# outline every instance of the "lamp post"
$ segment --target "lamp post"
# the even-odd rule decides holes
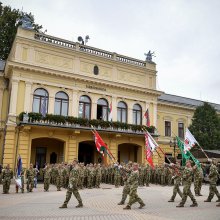
[[[174,149],[174,159],[176,162],[176,153],[175,155],[177,143],[176,140],[176,139],[174,136],[173,140],[174,141],[170,140],[170,147],[173,147]]]

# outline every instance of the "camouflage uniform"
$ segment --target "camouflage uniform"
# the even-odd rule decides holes
[[[13,172],[10,168],[8,164],[7,166],[4,170],[3,168],[2,174],[3,184],[3,193],[5,194],[9,193],[10,186],[11,182],[11,180],[13,177]]]
[[[193,171],[191,167],[185,167],[185,169],[183,171],[183,176],[182,174],[183,182],[183,191],[182,200],[178,206],[176,207],[184,207],[184,205],[187,199],[187,196],[189,196],[193,203],[191,206],[193,207],[194,206],[198,206],[197,202],[195,198],[192,193],[190,188],[191,186],[193,175]]]
[[[94,169],[92,163],[88,169],[88,180],[87,178],[88,182],[87,185],[90,190],[93,186],[94,173]]]
[[[144,182],[145,172],[145,168],[143,164],[139,169],[139,186],[144,186]]]
[[[51,174],[51,170],[49,166],[47,166],[47,167],[43,169],[44,181],[44,191],[48,191],[49,189]]]
[[[166,169],[163,167],[161,167],[161,171],[160,180],[162,186],[165,186],[166,182],[165,183],[166,175]]]
[[[194,187],[195,195],[198,196],[202,196],[201,194],[201,190],[203,178],[203,171],[201,167],[195,166],[194,169]]]
[[[216,185],[217,185],[216,183],[218,179],[219,175],[217,168],[215,165],[216,164],[212,164],[210,168],[209,177],[210,184],[209,189],[209,195],[206,201],[205,199],[205,202],[211,202],[211,201],[215,194],[218,198],[217,202],[220,202],[220,193],[219,193],[217,188]]]
[[[20,175],[21,183],[21,187],[20,188],[22,193],[24,193],[24,177],[25,169],[23,168],[21,168]],[[18,193],[19,187],[20,186],[16,185],[16,193]]]
[[[172,198],[168,201],[170,202],[174,202],[175,198],[177,194],[177,192],[182,199],[182,193],[179,187],[181,183],[181,175],[175,174],[177,175],[173,176],[174,181],[173,194],[171,197]]]
[[[79,208],[77,207],[82,207],[83,205],[82,200],[78,191],[77,186],[78,182],[79,174],[78,166],[75,164],[74,163],[72,170],[70,171],[69,182],[66,194],[66,198],[63,204],[60,208],[67,208],[67,205],[70,199],[71,199],[72,193],[78,201],[80,203],[75,207]]]
[[[100,188],[101,176],[102,175],[101,172],[100,164],[99,163],[96,169],[96,179],[95,186],[96,188]]]
[[[57,191],[61,191],[62,183],[62,174],[63,170],[60,164],[59,164],[55,172],[56,176],[56,183]]]
[[[32,191],[34,187],[34,179],[36,175],[36,169],[31,165],[29,169],[28,168],[26,172],[27,186],[27,190],[28,192],[32,192]]]
[[[151,168],[148,164],[145,170],[145,182],[146,186],[149,186],[150,180],[151,182],[152,170]]]
[[[128,183],[130,186],[129,201],[127,205],[124,209],[130,209],[132,204],[135,204],[133,203],[138,202],[140,204],[140,208],[141,208],[145,205],[143,201],[137,194],[138,182],[139,176],[139,172],[140,171],[136,170],[131,172],[131,174],[128,179]]]
[[[114,184],[116,188],[120,186],[121,180],[121,175],[119,169],[119,167],[117,166],[115,166],[114,171]]]

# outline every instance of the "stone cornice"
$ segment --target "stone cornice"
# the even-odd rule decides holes
[[[175,108],[173,107],[180,109],[185,109],[193,111],[197,108],[194,106],[186,105],[179,103],[179,104],[171,102],[166,102],[158,101],[158,107],[161,106],[165,106],[169,108]],[[159,112],[159,109],[158,110]]]
[[[164,93],[163,92],[149,89],[134,87],[136,86],[126,85],[128,84],[117,83],[117,84],[113,82],[113,83],[106,81],[108,80],[101,79],[98,81],[95,79],[91,77],[85,76],[78,74],[74,73],[74,74],[63,71],[56,70],[52,70],[48,68],[42,67],[37,66],[28,64],[23,64],[16,62],[12,61],[8,61],[7,66],[7,68],[12,69],[19,69],[27,71],[38,72],[49,75],[52,75],[60,77],[64,77],[74,79],[81,81],[87,82],[91,82],[98,85],[107,86],[115,88],[119,88],[121,89],[128,90],[141,93],[148,94],[155,96],[159,96]],[[8,74],[7,77],[9,78]]]

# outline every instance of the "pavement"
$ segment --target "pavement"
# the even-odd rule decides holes
[[[172,187],[167,186],[163,187],[158,185],[152,185],[149,187],[138,187],[138,195],[143,199],[146,205],[143,209],[138,209],[139,204],[134,204],[131,210],[123,210],[123,206],[117,204],[121,199],[122,191],[123,187],[115,188],[114,186],[106,184],[101,184],[101,188],[97,189],[84,189],[80,191],[84,206],[83,208],[74,208],[78,204],[73,195],[66,209],[59,209],[65,198],[66,190],[58,191],[57,192],[55,186],[50,186],[50,192],[43,192],[43,184],[39,184],[33,193],[15,193],[15,185],[11,185],[10,194],[0,194],[0,220],[25,220],[29,219],[52,220],[52,219],[59,220],[220,220],[220,208],[215,206],[217,198],[216,195],[211,203],[202,202],[208,197],[208,185],[203,185],[202,190],[202,194],[205,196],[196,197],[199,207],[190,207],[191,202],[189,197],[184,208],[176,208],[176,205],[180,202],[180,197],[177,195],[175,202],[171,203],[167,202],[170,198],[172,194]],[[0,192],[2,192],[2,185],[0,185]],[[220,192],[220,188],[218,185],[218,189]]]

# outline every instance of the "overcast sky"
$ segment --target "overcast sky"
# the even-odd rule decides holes
[[[22,9],[26,12],[30,12],[34,14],[36,23],[40,24],[47,30],[47,34],[63,38],[69,40],[77,41],[77,38],[80,34],[83,38],[88,34],[91,38],[87,44],[91,46],[144,60],[145,58],[144,54],[150,50],[155,52],[156,56],[154,60],[157,64],[158,77],[157,78],[157,88],[167,93],[211,102],[220,103],[220,70],[218,65],[220,64],[220,0],[114,0],[6,0],[0,0],[5,5],[9,5],[14,8]]]

